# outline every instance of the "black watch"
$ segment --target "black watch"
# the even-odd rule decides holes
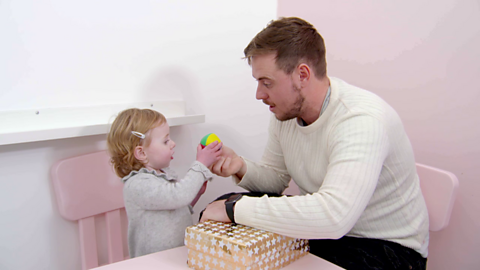
[[[234,212],[233,208],[237,201],[241,199],[243,195],[241,194],[235,194],[231,196],[225,201],[226,212],[228,216],[232,223],[235,223],[234,216]]]

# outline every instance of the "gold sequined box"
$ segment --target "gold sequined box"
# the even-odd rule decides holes
[[[213,221],[207,221],[186,228],[185,243],[188,249],[188,267],[198,270],[273,270],[280,269],[303,256],[308,254],[309,250],[308,240],[296,239],[243,225],[233,225],[229,223],[225,223]]]

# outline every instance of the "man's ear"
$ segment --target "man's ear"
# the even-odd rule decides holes
[[[297,66],[297,75],[299,80],[302,84],[307,82],[310,80],[311,72],[312,72],[310,68],[307,64],[303,63],[302,63]]]
[[[136,159],[143,163],[147,158],[147,156],[143,149],[143,146],[136,146],[134,150],[134,155]]]

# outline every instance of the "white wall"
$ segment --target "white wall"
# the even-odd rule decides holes
[[[417,162],[433,166],[453,172],[459,179],[459,193],[454,206],[449,226],[442,231],[431,233],[428,263],[428,270],[453,269],[480,270],[480,198],[478,194],[480,187],[480,142],[479,108],[480,95],[480,2],[476,0],[415,0],[393,1],[374,0],[366,1],[346,0],[342,1],[314,0],[278,0],[278,16],[299,16],[313,23],[326,40],[328,71],[330,76],[339,77],[353,84],[374,92],[383,98],[395,108],[401,117],[413,146]]]
[[[251,69],[242,58],[243,49],[255,34],[276,16],[276,1],[222,1],[218,0],[202,1],[185,0],[175,1],[92,1],[28,0],[20,1],[6,0],[0,2],[0,104],[0,111],[93,105],[154,100],[182,99],[186,101],[188,114],[206,114],[206,123],[172,128],[172,136],[177,143],[176,153],[171,165],[182,175],[195,158],[195,147],[203,135],[214,131],[228,146],[253,159],[260,159],[266,139],[266,129],[269,115],[268,108],[255,99],[255,82],[251,76]],[[94,151],[105,149],[105,136],[99,135],[78,138],[0,146],[0,269],[80,269],[77,228],[76,224],[62,219],[58,213],[49,175],[51,164],[60,159]],[[223,193],[239,189],[231,184],[231,179],[216,177],[195,207],[197,214],[209,202]]]

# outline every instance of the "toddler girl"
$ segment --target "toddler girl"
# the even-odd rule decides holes
[[[208,168],[220,158],[222,144],[217,142],[213,143],[202,149],[200,143],[197,148],[196,160],[183,178],[179,179],[173,170],[169,168],[170,162],[173,158],[175,143],[170,137],[169,127],[164,116],[157,111],[146,109],[127,109],[119,114],[114,121],[107,137],[107,145],[116,174],[121,177],[124,184],[123,191],[126,211],[128,218],[128,245],[131,258],[180,246],[184,244],[184,235],[186,227],[192,225],[192,207],[205,190],[206,181],[212,179],[212,175]]]

